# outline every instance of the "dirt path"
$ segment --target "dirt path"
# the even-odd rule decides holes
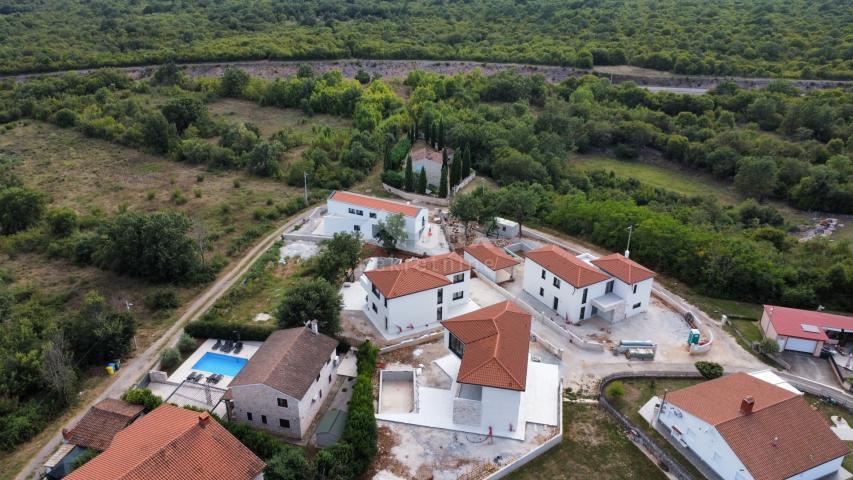
[[[117,398],[129,388],[136,384],[158,361],[160,352],[167,346],[176,342],[182,329],[185,324],[198,318],[218,300],[280,236],[313,210],[313,208],[298,215],[256,244],[226,272],[223,274],[191,303],[177,321],[156,341],[145,350],[125,363],[103,392],[93,400],[92,405],[108,397]],[[89,404],[78,406],[76,414],[57,430],[48,442],[34,455],[17,475],[14,480],[25,480],[29,478],[38,478],[37,474],[46,460],[62,442],[61,428],[70,428],[78,422],[89,408]]]
[[[598,67],[591,69],[581,69],[570,67],[513,63],[480,62],[456,60],[386,60],[364,59],[340,59],[336,60],[298,61],[234,61],[191,63],[180,64],[191,77],[204,76],[220,76],[226,67],[231,66],[242,69],[256,76],[271,79],[295,74],[300,64],[309,64],[319,73],[338,69],[347,77],[353,77],[360,68],[373,75],[389,78],[404,78],[411,70],[420,69],[448,75],[479,69],[484,75],[491,75],[502,71],[513,70],[525,75],[543,74],[548,82],[557,83],[567,78],[596,73],[609,78],[615,83],[631,81],[655,91],[672,91],[677,93],[700,94],[724,80],[730,80],[745,88],[761,88],[776,79],[742,77],[681,75],[626,66]],[[788,79],[793,85],[805,90],[836,87],[852,88],[853,81],[816,80],[806,79]],[[46,75],[55,75],[67,72],[88,73],[94,69],[79,69],[66,71],[20,74],[2,74],[0,78],[14,78],[19,81]],[[134,78],[148,77],[157,66],[144,66],[119,67]]]

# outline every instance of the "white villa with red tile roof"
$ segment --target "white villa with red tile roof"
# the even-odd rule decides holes
[[[435,360],[435,364],[452,379],[450,389],[423,385],[419,373],[415,373],[415,403],[411,411],[384,411],[383,395],[393,395],[380,386],[380,408],[377,419],[519,440],[523,440],[531,434],[527,429],[529,425],[545,426],[557,427],[560,421],[561,397],[561,383],[558,365],[534,361],[530,359],[531,314],[511,301],[503,301],[441,322],[445,329],[444,346],[450,351],[447,355]],[[383,370],[383,375],[393,370]]]
[[[822,348],[825,344],[833,345],[839,342],[827,334],[835,335],[853,331],[853,317],[822,312],[768,305],[764,305],[763,313],[760,324],[765,337],[777,341],[781,352],[786,350],[811,354],[815,356],[820,356]]]
[[[408,204],[344,191],[334,191],[327,200],[327,213],[323,218],[323,235],[331,236],[335,233],[342,232],[359,232],[365,241],[375,240],[379,222],[386,220],[389,215],[396,214],[402,214],[405,222],[405,229],[409,241],[414,241],[418,239],[427,227],[428,210]]]
[[[614,254],[599,258],[588,254],[576,256],[555,245],[547,245],[525,253],[523,290],[533,297],[546,305],[567,321],[575,324],[594,316],[613,322],[644,312],[648,307],[655,273],[620,254]]]
[[[805,480],[850,478],[842,466],[843,459],[851,451],[829,427],[827,420],[804,399],[801,393],[789,385],[769,383],[759,374],[736,373],[667,393],[662,402],[653,399],[649,402],[661,403],[660,408],[651,410],[651,421],[668,433],[667,438],[679,447],[685,447],[721,478],[727,480]]]
[[[370,320],[383,335],[389,337],[404,335],[428,328],[438,327],[440,321],[471,310],[477,306],[469,299],[469,283],[471,275],[471,266],[455,253],[441,255],[403,262],[403,263],[367,271],[361,276],[360,281],[366,295],[364,310]]]

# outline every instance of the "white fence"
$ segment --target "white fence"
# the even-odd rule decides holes
[[[385,191],[392,194],[410,201],[414,201],[420,203],[445,207],[450,206],[450,200],[445,198],[440,198],[408,192],[398,189],[387,184],[383,183],[382,186]]]

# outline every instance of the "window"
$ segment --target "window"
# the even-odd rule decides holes
[[[539,294],[540,296],[544,296],[544,289],[545,288],[541,287],[539,289]]]
[[[323,394],[322,390],[319,390],[319,398],[322,398]]]
[[[387,297],[384,301],[384,307],[387,308],[388,304],[388,302]]]
[[[464,291],[458,291],[453,294],[453,300],[458,300],[463,298],[464,296]]]
[[[319,382],[320,378],[320,374],[318,374],[315,380],[317,382]]]
[[[353,208],[349,208],[348,211],[351,214],[362,216],[363,216],[363,212],[364,211]]]
[[[559,299],[555,296],[553,299],[552,308],[557,311],[559,303]]]
[[[560,287],[560,279],[556,277],[554,277],[553,282],[552,281],[553,286],[559,289]]]
[[[279,422],[280,427],[289,429],[290,427],[290,421],[286,419],[280,419]]]
[[[443,289],[438,289],[437,292],[437,304],[439,304],[439,305],[443,303]]]
[[[377,218],[377,214],[373,212],[370,212],[369,215],[370,218]]]
[[[359,232],[361,229],[359,225],[354,225],[353,228],[354,231]]]
[[[442,320],[442,307],[438,307],[437,310],[437,320]]]
[[[247,412],[247,417],[248,421],[253,421],[253,417],[251,412]]]
[[[454,274],[453,283],[459,283],[464,281],[465,279],[465,275],[464,273],[460,273],[455,275]]]
[[[606,285],[605,294],[607,294],[612,293],[614,284],[614,280],[610,280]]]
[[[641,305],[641,303],[639,302],[633,305],[632,309],[636,309],[640,307]]]
[[[464,344],[456,336],[451,333],[449,336],[449,349],[456,355],[460,358],[462,358],[464,353]]]
[[[584,319],[585,313],[585,307],[581,307],[580,312],[579,318],[580,320]]]
[[[598,311],[597,307],[593,306],[592,306],[590,314],[590,316],[595,316],[598,312]]]
[[[372,303],[372,310],[376,313],[378,313],[378,310],[376,305],[374,304],[376,303]]]
[[[279,407],[288,408],[288,403],[287,399],[282,398],[278,398],[277,400],[277,404]]]
[[[582,302],[580,303],[584,304],[587,302],[588,288],[583,289]]]
[[[633,294],[636,294],[637,292],[637,285],[635,285],[637,284],[633,285]]]
[[[542,269],[541,274],[541,278],[544,279],[546,278],[546,270],[544,269]]]
[[[328,377],[328,382],[331,383],[332,381],[332,377],[331,373]]]
[[[267,424],[267,419],[266,415],[261,415],[261,421],[263,424]]]
[[[380,294],[375,284],[373,284],[371,289],[372,289],[373,294],[378,298],[380,298]]]

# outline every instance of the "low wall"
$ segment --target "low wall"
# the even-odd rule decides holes
[[[437,332],[427,333],[418,337],[406,339],[398,343],[380,348],[380,354],[385,353],[412,346],[431,342],[443,338],[443,331],[435,331]]]
[[[318,243],[330,239],[331,237],[323,235],[308,234],[294,233],[287,233],[283,235],[283,239],[290,241],[304,241]]]
[[[527,464],[559,444],[562,441],[564,432],[563,427],[563,385],[561,379],[558,391],[558,420],[559,424],[558,433],[553,437],[537,447],[485,478],[488,480],[495,480],[503,478]]]
[[[404,199],[425,204],[447,207],[450,205],[450,200],[445,198],[440,198],[408,192],[398,189],[387,184],[383,183],[382,186],[385,191]]]
[[[476,172],[472,170],[470,175],[461,181],[459,184],[452,188],[452,194],[455,195],[462,189],[470,183],[476,178]]]

